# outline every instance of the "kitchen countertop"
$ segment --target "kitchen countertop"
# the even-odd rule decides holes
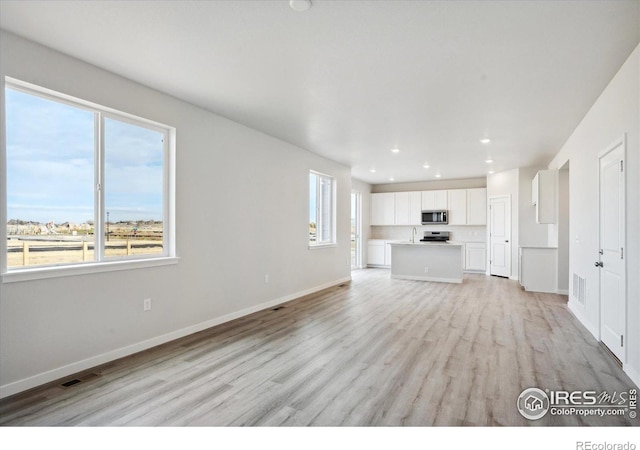
[[[388,243],[391,245],[414,246],[438,246],[457,247],[461,247],[465,244],[451,242],[447,241],[448,242],[428,242],[418,241],[414,242],[406,241],[392,241]]]
[[[518,246],[521,248],[525,248],[544,249],[556,249],[559,247],[555,246],[539,245],[522,245]]]

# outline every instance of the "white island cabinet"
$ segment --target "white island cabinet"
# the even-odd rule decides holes
[[[447,243],[430,243],[391,242],[392,249],[391,258],[391,278],[396,278],[413,280],[458,283],[462,283],[464,258],[463,251],[463,244]]]

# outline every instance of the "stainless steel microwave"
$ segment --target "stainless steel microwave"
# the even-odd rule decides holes
[[[448,210],[422,210],[422,219],[421,221],[422,225],[443,224],[448,224]]]

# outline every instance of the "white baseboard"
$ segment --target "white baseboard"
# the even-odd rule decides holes
[[[635,383],[636,387],[640,387],[640,372],[632,368],[625,364],[624,369],[625,373],[628,375],[631,380]]]
[[[597,340],[599,340],[599,329],[588,320],[585,315],[581,306],[575,304],[575,302],[570,299],[567,305],[569,310]]]
[[[518,276],[509,276],[509,279],[515,281],[519,281],[519,280]]]
[[[350,276],[336,280],[302,291],[291,294],[238,311],[159,336],[79,361],[54,369],[20,380],[0,386],[0,398],[4,398],[50,382],[115,360],[207,329],[262,310],[274,307],[281,304],[352,280]]]
[[[556,292],[557,294],[562,295],[569,295],[569,290],[567,289],[557,289]]]

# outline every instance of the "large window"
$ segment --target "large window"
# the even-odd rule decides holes
[[[46,266],[63,266],[102,263],[173,256],[169,225],[172,212],[170,183],[170,140],[172,129],[152,122],[18,82],[7,81],[5,87],[6,137],[6,253],[5,266],[7,273]]]
[[[311,171],[309,177],[309,238],[309,246],[317,246],[335,244],[335,198],[334,193],[335,185],[334,178],[326,175]]]

